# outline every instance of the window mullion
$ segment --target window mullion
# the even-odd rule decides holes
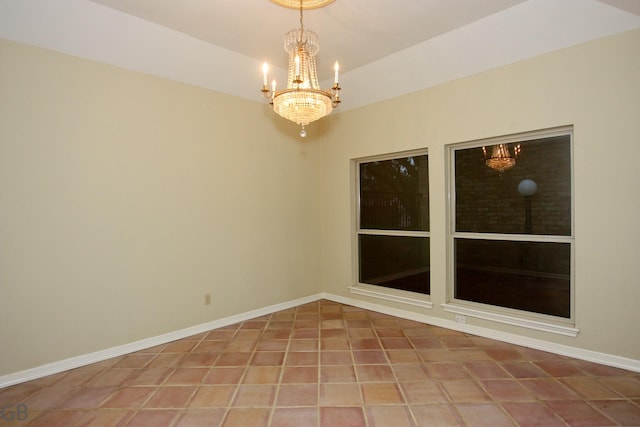
[[[389,230],[367,229],[359,229],[356,233],[363,235],[370,235],[393,236],[416,237],[429,237],[430,232],[426,231],[420,231],[398,230]]]
[[[521,234],[510,234],[488,233],[453,232],[452,234],[454,239],[464,239],[487,240],[501,240],[512,241],[535,242],[546,242],[569,243],[573,242],[573,237],[569,236],[545,235]]]

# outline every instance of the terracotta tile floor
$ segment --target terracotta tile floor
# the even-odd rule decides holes
[[[514,426],[640,426],[640,374],[533,350],[322,300],[131,354],[0,390],[0,407],[4,408],[0,425],[59,426],[160,426],[319,427]]]

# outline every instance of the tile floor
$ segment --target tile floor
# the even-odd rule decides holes
[[[110,426],[337,427],[482,426],[640,426],[640,373],[625,371],[401,319],[329,301],[322,300],[149,349],[0,390],[1,425],[58,426]]]

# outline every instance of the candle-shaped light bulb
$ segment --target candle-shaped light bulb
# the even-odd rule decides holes
[[[263,84],[266,88],[267,84],[267,78],[268,68],[268,64],[265,62],[263,65],[262,69],[263,73]]]
[[[275,95],[276,89],[276,82],[275,78],[272,82],[272,91]]]
[[[298,77],[300,76],[300,58],[298,54],[296,54],[295,59],[295,76]]]
[[[339,64],[337,60],[334,65],[334,69],[335,73],[334,80],[335,85],[337,85],[339,81]]]

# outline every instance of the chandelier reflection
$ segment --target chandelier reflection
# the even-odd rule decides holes
[[[483,158],[487,166],[499,172],[503,172],[514,167],[521,151],[520,144],[516,144],[511,150],[508,144],[500,144],[490,147],[491,153],[489,154],[486,147],[482,147],[483,153]]]
[[[288,71],[287,88],[277,91],[275,79],[268,88],[268,63],[263,64],[263,86],[261,90],[264,96],[268,99],[274,110],[280,116],[301,126],[300,136],[305,138],[306,134],[305,126],[312,122],[328,115],[339,105],[341,90],[339,83],[339,65],[336,60],[334,67],[334,82],[332,88],[325,90],[320,89],[317,76],[316,57],[319,50],[319,39],[315,32],[304,28],[303,19],[303,9],[320,8],[335,0],[299,0],[298,4],[300,15],[300,28],[292,30],[285,34],[284,47],[288,54]],[[270,0],[276,4],[289,8],[294,8],[295,0]]]

